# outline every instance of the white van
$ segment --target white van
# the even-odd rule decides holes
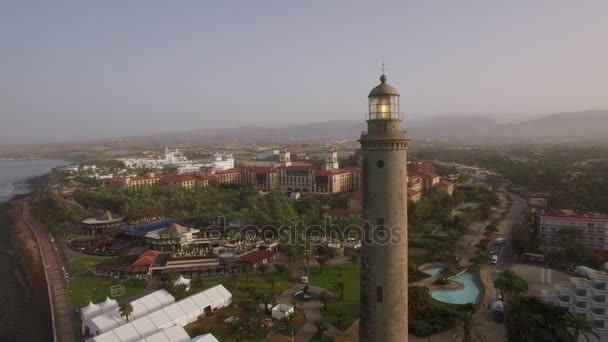
[[[496,265],[498,260],[498,256],[496,255],[492,255],[492,259],[491,260],[492,264]]]

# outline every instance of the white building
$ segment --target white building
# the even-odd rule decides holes
[[[88,342],[118,342],[157,341],[152,336],[163,338],[167,337],[166,329],[176,326],[183,327],[216,310],[229,306],[232,302],[232,294],[222,285],[218,285],[206,290],[143,315],[135,317],[128,322],[124,321],[119,325],[89,339]],[[160,340],[160,341],[179,342],[191,341],[180,339],[178,335],[175,340],[169,339]],[[165,331],[164,336],[158,332]]]
[[[569,286],[559,285],[552,291],[543,290],[543,296],[547,302],[552,303],[559,306],[568,308],[570,312],[584,315],[595,324],[600,334],[608,336],[608,273],[603,271],[596,271],[591,269],[585,268],[583,273],[589,278],[571,277]]]
[[[280,320],[294,313],[294,306],[290,304],[283,303],[279,303],[274,307],[272,308],[271,313],[272,317],[276,319]]]

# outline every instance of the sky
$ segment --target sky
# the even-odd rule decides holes
[[[151,0],[59,1],[3,0],[0,5],[0,144],[12,144],[105,138],[218,127],[285,125],[325,120],[364,119],[368,91],[377,84],[383,59],[389,83],[397,87],[401,95],[401,110],[406,117],[421,118],[440,115],[482,114],[504,119],[566,111],[608,108],[608,1],[525,1],[352,1],[157,1]]]

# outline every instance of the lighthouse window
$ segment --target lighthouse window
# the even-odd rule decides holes
[[[376,292],[377,298],[377,302],[382,303],[383,297],[382,288],[381,286],[377,286],[377,294]]]
[[[383,160],[379,160],[378,162],[377,160],[377,167],[379,168],[383,168],[384,166],[384,162]]]

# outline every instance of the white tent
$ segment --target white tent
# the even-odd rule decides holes
[[[181,326],[175,325],[165,329],[158,332],[143,339],[138,340],[137,342],[190,342],[190,337]]]
[[[88,305],[85,307],[81,308],[80,313],[81,311],[81,321],[85,321],[94,317],[97,316],[102,313],[101,308],[99,305],[94,304],[90,301]]]
[[[280,303],[276,305],[276,306],[272,308],[271,313],[273,318],[278,319],[282,319],[287,316],[291,315],[294,311],[294,306],[290,304]]]
[[[174,326],[182,327],[196,320],[207,311],[213,311],[230,305],[233,296],[221,284],[175,303],[162,307],[155,311],[144,315],[129,322],[124,322],[124,318],[115,316],[116,312],[103,314],[89,321],[97,329],[97,323],[108,321],[112,318],[123,320],[118,322],[114,322],[114,327],[107,329],[111,323],[103,325],[103,330],[91,330],[92,334],[102,334],[91,339],[94,342],[132,342],[136,341],[157,342],[181,342],[179,333],[171,334],[169,329]],[[142,297],[138,305],[146,306],[148,300]]]
[[[117,301],[108,299],[99,305],[102,309],[103,313],[82,322],[82,332],[86,335],[98,335],[113,329],[127,323],[126,319],[120,315]],[[138,299],[130,302],[133,308],[133,312],[130,316],[130,321],[146,315],[159,309],[175,302],[174,297],[165,290],[161,289]],[[106,307],[114,306],[113,301],[116,305],[111,311],[104,311]]]
[[[118,302],[115,300],[108,297],[106,297],[106,300],[98,305],[100,306],[102,312],[104,313],[109,312],[117,308],[118,308]]]
[[[206,335],[201,335],[197,336],[190,340],[190,342],[219,342],[219,339],[218,341],[216,337],[211,334],[204,334]]]

